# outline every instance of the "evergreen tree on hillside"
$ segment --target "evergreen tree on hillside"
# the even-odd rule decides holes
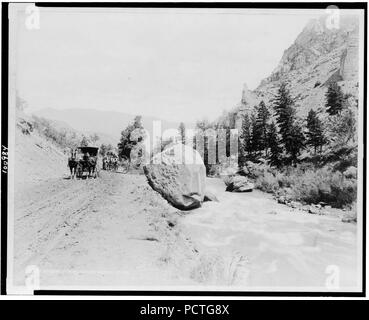
[[[297,156],[300,154],[301,150],[304,146],[305,138],[301,126],[297,123],[296,118],[296,113],[293,100],[287,87],[285,83],[282,83],[275,98],[274,102],[274,106],[276,113],[277,124],[279,125],[279,132],[281,135],[281,140],[283,144],[287,154],[290,155],[290,161],[296,164],[297,160]]]
[[[340,114],[344,106],[344,96],[340,87],[336,82],[332,82],[331,84],[330,82],[328,89],[326,93],[326,102],[325,106],[327,111],[329,115],[333,116],[334,115]]]
[[[274,108],[276,112],[276,120],[279,127],[279,131],[282,137],[283,142],[285,143],[288,133],[292,127],[294,121],[295,113],[293,103],[294,103],[286,84],[282,83],[275,98],[274,103]]]
[[[257,138],[257,144],[258,142],[257,150],[265,150],[265,156],[267,156],[268,142],[268,123],[270,116],[268,109],[263,101],[261,101],[257,109],[257,114],[255,126],[255,131]]]
[[[240,162],[242,165],[251,157],[252,149],[252,144],[251,123],[250,118],[248,114],[245,114],[243,117],[241,131],[240,138],[241,142],[239,145],[239,156]]]
[[[268,127],[268,145],[270,149],[270,154],[269,156],[270,164],[275,166],[279,166],[281,163],[281,155],[283,150],[280,146],[280,145],[277,128],[276,123],[275,125],[274,120]]]
[[[330,139],[333,143],[335,147],[342,147],[350,143],[355,143],[357,134],[356,129],[357,129],[356,125],[357,117],[352,109],[344,109],[340,115],[333,116],[329,118],[328,126],[329,136]]]
[[[316,112],[315,111],[311,109],[308,114],[307,119],[307,139],[306,143],[311,146],[314,147],[314,153],[316,154],[318,147],[321,151],[322,146],[325,144],[326,140],[324,134],[323,128],[323,124],[322,123],[318,117]]]
[[[260,151],[263,150],[262,143],[262,129],[258,124],[256,115],[252,114],[251,117],[251,152],[255,158],[256,157],[257,157]]]
[[[305,139],[302,128],[297,122],[291,126],[286,134],[285,147],[286,151],[291,157],[291,162],[295,164],[297,163],[297,158],[301,151],[304,147],[305,141]]]

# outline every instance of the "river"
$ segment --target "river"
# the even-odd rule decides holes
[[[222,180],[214,178],[207,178],[207,189],[216,195],[220,202],[205,202],[202,207],[185,216],[182,222],[184,228],[200,251],[214,256],[229,257],[230,264],[234,261],[241,277],[234,277],[234,270],[231,280],[227,284],[242,290],[325,291],[356,291],[361,281],[361,274],[357,236],[357,224],[344,223],[337,217],[312,214],[277,203],[271,196],[258,190],[248,193],[235,193],[225,192],[225,186]]]

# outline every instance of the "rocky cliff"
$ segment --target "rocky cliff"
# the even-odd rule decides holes
[[[242,114],[251,110],[258,102],[262,100],[271,106],[273,98],[281,82],[287,82],[292,95],[296,101],[297,114],[303,118],[311,108],[316,109],[324,106],[327,87],[330,82],[337,82],[345,93],[351,94],[354,98],[358,98],[358,60],[359,42],[358,38],[359,26],[358,16],[349,15],[340,18],[338,29],[327,29],[324,16],[310,21],[298,36],[293,44],[284,52],[280,62],[269,77],[261,81],[260,85],[253,91],[248,90],[244,85],[241,101],[236,107],[235,111],[238,121]]]

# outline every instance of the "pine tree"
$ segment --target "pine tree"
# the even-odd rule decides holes
[[[329,118],[328,127],[329,135],[330,139],[336,147],[341,147],[348,144],[350,141],[355,142],[357,134],[356,129],[356,117],[354,111],[350,109],[344,109],[340,115],[333,116]]]
[[[270,116],[268,109],[263,101],[261,101],[258,108],[257,109],[257,114],[255,126],[255,132],[256,136],[255,143],[258,143],[257,148],[257,150],[265,150],[265,156],[267,156],[268,142],[268,123]]]
[[[268,145],[270,149],[270,157],[269,155],[270,164],[275,166],[279,166],[281,163],[281,159],[282,149],[280,145],[277,128],[276,123],[275,125],[274,120],[268,127]]]
[[[323,124],[322,123],[318,117],[316,112],[315,111],[311,109],[308,114],[307,119],[307,139],[306,143],[314,148],[315,155],[319,146],[321,151],[321,147],[325,144],[326,140],[324,134],[323,128]]]
[[[295,115],[295,111],[293,105],[293,100],[288,89],[286,84],[282,83],[279,89],[276,97],[274,101],[274,108],[276,112],[276,120],[279,127],[279,131],[282,137],[284,144],[287,138],[287,133],[292,127]]]
[[[274,107],[276,112],[276,116],[277,122],[279,126],[279,132],[281,135],[281,140],[284,146],[286,153],[290,155],[290,160],[295,163],[297,162],[297,157],[304,146],[305,138],[301,126],[297,123],[296,118],[296,112],[294,106],[294,102],[287,87],[285,83],[282,83],[279,89],[274,102]]]
[[[251,116],[251,152],[255,158],[257,156],[262,149],[263,151],[262,142],[262,131],[260,126],[258,125],[257,118],[253,113]]]
[[[343,108],[344,104],[344,96],[340,87],[336,82],[332,82],[331,84],[330,82],[328,89],[326,93],[326,104],[325,104],[328,114],[332,116],[335,115],[340,114]]]
[[[242,165],[250,158],[252,150],[252,142],[251,127],[251,123],[250,118],[248,114],[245,114],[243,117],[240,138],[241,142],[239,145],[240,150],[239,151],[240,156],[239,157]]]
[[[296,164],[297,162],[297,157],[300,153],[303,148],[305,143],[305,139],[302,128],[298,123],[294,123],[289,129],[286,133],[285,148],[287,153],[290,154],[291,158],[291,162]]]

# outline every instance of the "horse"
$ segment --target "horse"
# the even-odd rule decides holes
[[[70,178],[73,179],[75,177],[78,164],[76,152],[78,151],[75,149],[71,149],[71,155],[68,159],[68,165],[70,169]]]

